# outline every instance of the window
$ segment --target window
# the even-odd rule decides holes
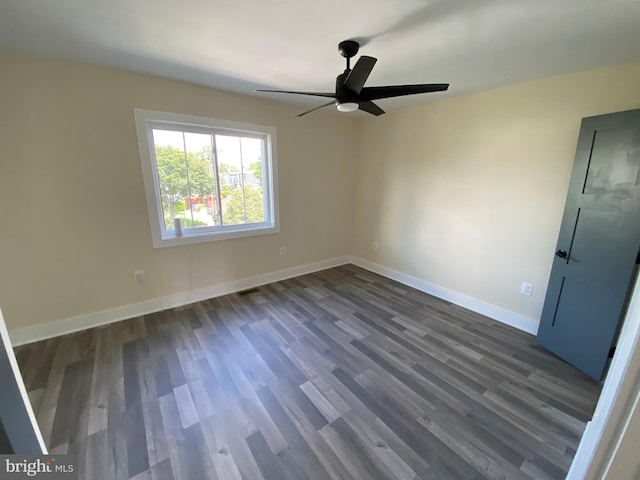
[[[271,127],[155,111],[135,109],[134,113],[154,248],[279,232],[278,222],[275,153],[276,130]]]

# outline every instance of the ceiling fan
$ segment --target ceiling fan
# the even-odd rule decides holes
[[[360,45],[355,40],[347,40],[339,43],[338,48],[341,55],[346,58],[346,68],[344,72],[337,76],[335,93],[327,92],[308,92],[275,90],[259,89],[254,91],[259,92],[284,93],[333,98],[334,100],[297,115],[299,117],[335,103],[338,110],[342,112],[351,112],[359,109],[377,116],[386,113],[372,100],[425,93],[444,91],[448,90],[449,84],[423,84],[363,87],[377,60],[373,57],[362,55],[351,70],[350,65],[350,59],[358,53]]]

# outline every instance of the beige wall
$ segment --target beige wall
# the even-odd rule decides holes
[[[537,320],[540,313],[568,183],[580,121],[585,116],[640,107],[640,63],[539,80],[416,106],[375,118],[348,118],[321,112],[301,119],[294,117],[300,108],[159,78],[66,62],[0,55],[0,203],[2,211],[0,234],[0,300],[10,329],[45,323],[165,296],[352,253],[435,284]],[[162,249],[152,249],[132,112],[134,106],[277,126],[281,224],[281,234]],[[518,294],[522,280],[535,284],[532,298]],[[147,282],[138,286],[133,279],[134,269],[145,269]],[[277,255],[280,245],[287,246],[287,257]],[[380,250],[373,252],[371,242],[379,241]]]
[[[540,315],[569,181],[581,117],[640,107],[640,63],[533,81],[418,106],[365,120],[360,126],[360,149],[358,153],[356,217],[354,253],[364,258],[536,320]],[[532,298],[519,293],[522,280],[535,284]],[[379,241],[379,250],[373,252],[372,241]]]
[[[349,254],[350,240],[355,121],[321,112],[301,119],[295,117],[300,108],[153,77],[72,63],[0,55],[0,277],[0,300],[9,330],[72,317]],[[277,127],[281,234],[153,250],[151,239],[132,108],[136,107],[270,125]],[[132,273],[136,269],[145,269],[146,284],[136,285]],[[287,246],[287,256],[279,257],[279,246]]]
[[[581,117],[640,107],[640,63],[534,81],[432,103],[359,121],[322,113],[297,120],[297,108],[158,78],[64,62],[0,56],[0,300],[9,329],[41,324],[353,253],[362,257],[534,319],[539,318],[568,183]],[[281,224],[281,234],[163,249],[152,249],[132,112],[134,106],[277,126]],[[638,418],[636,413],[610,473],[637,470]],[[612,421],[591,473],[601,467],[618,422]],[[636,352],[620,403],[632,393],[639,363]],[[534,297],[518,295],[523,279],[535,283]],[[134,269],[146,270],[147,283],[138,286],[133,279]],[[287,257],[277,255],[280,245],[287,245]],[[379,241],[380,250],[373,252],[371,242]]]

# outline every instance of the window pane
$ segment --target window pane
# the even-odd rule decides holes
[[[185,200],[188,194],[187,165],[184,149],[184,140],[182,132],[153,129],[153,135],[155,150],[164,221],[164,229],[173,230],[173,217],[182,215],[186,207]]]
[[[236,136],[220,135],[215,135],[218,163],[218,167],[220,182],[222,210],[222,219],[224,225],[236,225],[246,223],[244,201],[243,180],[242,175],[241,146],[240,137]]]
[[[222,216],[224,225],[234,225],[261,222],[265,221],[263,176],[264,140],[260,138],[233,136],[228,135],[216,135],[216,145],[218,156],[218,166],[222,199]]]
[[[263,140],[258,138],[242,138],[241,143],[241,147],[243,171],[243,188],[245,201],[246,223],[259,222],[264,222],[264,201],[262,171],[263,173]]]
[[[187,227],[212,226],[219,225],[215,187],[212,141],[212,135],[206,134],[184,132],[188,171],[188,178],[189,192],[185,202],[185,208],[183,226]]]

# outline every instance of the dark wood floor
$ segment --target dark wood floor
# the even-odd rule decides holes
[[[600,386],[536,345],[534,337],[353,266],[343,266],[247,291],[18,348],[16,354],[45,440],[52,452],[79,454],[81,479],[275,479],[532,479],[564,478],[584,428],[593,411]]]

